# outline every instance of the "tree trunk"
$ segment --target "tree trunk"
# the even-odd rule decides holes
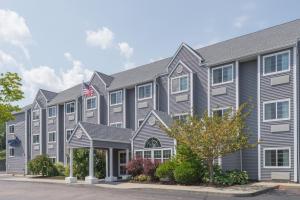
[[[212,184],[213,184],[213,160],[209,160],[208,163],[209,177],[209,183]]]

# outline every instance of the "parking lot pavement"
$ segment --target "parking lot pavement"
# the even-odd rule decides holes
[[[114,200],[149,200],[153,199],[168,200],[205,200],[236,200],[240,199],[263,200],[300,200],[300,193],[299,189],[281,189],[272,191],[258,196],[245,198],[217,196],[203,194],[203,193],[179,191],[148,189],[110,189],[91,186],[75,186],[59,184],[39,183],[20,182],[10,181],[4,181],[0,180],[0,199],[11,200],[61,200],[66,200],[70,199],[75,200],[93,200],[97,199]]]

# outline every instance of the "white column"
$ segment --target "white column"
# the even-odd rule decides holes
[[[106,150],[106,178],[108,178],[109,177],[108,172],[109,168],[108,170],[108,161],[109,163],[108,156],[108,150]]]
[[[110,179],[112,182],[113,178],[113,148],[109,148],[109,160],[110,164],[109,169],[110,169],[110,173],[109,176],[110,174]]]
[[[90,177],[94,177],[94,148],[92,147],[90,147],[89,158],[89,175]]]
[[[128,164],[129,160],[129,149],[126,149],[126,166]],[[128,171],[126,169],[126,173],[128,176]]]
[[[69,165],[70,163],[70,168],[69,177],[66,177],[65,179],[66,183],[75,183],[77,182],[77,178],[75,177],[73,177],[73,148],[70,148],[70,161]]]

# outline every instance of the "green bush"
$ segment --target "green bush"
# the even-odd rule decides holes
[[[247,184],[249,179],[249,177],[246,171],[232,170],[227,171],[223,172],[220,170],[216,171],[215,170],[214,179],[214,183],[218,185],[227,186],[236,185],[240,185]]]
[[[180,184],[189,185],[199,183],[201,180],[202,175],[201,174],[202,172],[201,165],[198,164],[200,163],[194,162],[182,162],[175,168],[174,173],[175,181]]]
[[[35,175],[50,176],[54,176],[58,175],[58,172],[56,168],[52,162],[51,161],[49,157],[45,155],[38,155],[32,160],[28,162],[28,169],[31,173],[31,174]]]
[[[176,180],[174,178],[174,172],[176,165],[175,159],[174,161],[173,159],[168,161],[167,161],[159,165],[157,169],[156,168],[156,172],[155,174],[158,178],[163,179],[169,179],[167,180],[172,181]]]
[[[143,174],[139,175],[134,177],[134,181],[141,182],[146,182],[147,180],[147,182],[151,181],[151,177]]]
[[[54,166],[57,170],[59,176],[64,176],[65,172],[65,168],[63,164],[64,163],[59,162],[57,163],[55,163]]]

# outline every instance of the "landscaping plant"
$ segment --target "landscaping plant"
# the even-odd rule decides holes
[[[28,162],[28,169],[31,173],[31,174],[35,175],[50,176],[54,176],[58,175],[58,172],[56,168],[47,155],[39,155],[35,157],[35,158]]]

